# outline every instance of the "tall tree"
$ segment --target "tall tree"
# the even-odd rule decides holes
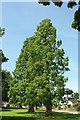
[[[75,11],[74,15],[74,19],[71,25],[72,27],[73,28],[78,30],[79,32],[80,30],[80,0],[79,1],[78,3],[76,0],[69,0],[68,4],[67,2],[67,7],[70,8],[72,8],[77,5],[78,7],[79,8]],[[64,2],[61,0],[41,0],[37,1],[41,4],[43,4],[45,6],[50,5],[51,2],[55,4],[54,5],[58,6],[56,7],[61,7],[62,6]]]
[[[4,102],[8,102],[9,101],[8,94],[9,89],[10,85],[9,84],[12,79],[12,76],[10,72],[6,70],[2,70],[2,101]]]
[[[7,62],[8,58],[6,58],[1,48],[0,50],[0,66],[3,62]],[[0,27],[0,37],[2,37],[4,35],[5,31],[5,29]]]
[[[64,89],[67,78],[64,77],[64,73],[69,70],[68,66],[68,62],[69,60],[67,56],[65,59],[64,55],[65,55],[64,49],[61,48],[62,41],[61,40],[59,41],[56,40],[56,30],[54,26],[52,26],[50,19],[44,19],[40,24],[37,28],[36,31],[33,36],[25,40],[24,44],[18,59],[16,63],[16,67],[13,73],[14,75],[14,79],[12,84],[15,86],[11,85],[9,93],[10,101],[11,103],[11,100],[15,99],[15,104],[16,103],[18,102],[27,104],[30,106],[29,111],[34,111],[33,107],[42,103],[46,106],[46,113],[48,114],[52,113],[52,102],[53,96],[55,99],[55,95],[56,96],[61,98],[64,94]],[[12,88],[14,89],[13,92],[11,92]],[[60,95],[61,91],[63,93]],[[15,98],[13,97],[15,96]],[[15,95],[16,94],[16,97]]]
[[[7,62],[8,58],[6,58],[1,48],[0,50],[0,97],[1,95],[0,100],[0,108],[2,105],[2,73],[1,66],[3,62]],[[5,31],[5,29],[0,27],[0,37],[2,37],[4,35]]]

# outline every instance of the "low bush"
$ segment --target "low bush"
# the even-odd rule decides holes
[[[80,103],[78,102],[73,105],[73,107],[76,109],[74,110],[80,111]]]

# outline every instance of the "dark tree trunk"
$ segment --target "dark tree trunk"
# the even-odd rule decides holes
[[[29,106],[28,112],[30,113],[34,112],[34,106]]]
[[[22,108],[21,102],[19,105],[19,108]]]
[[[36,105],[36,109],[37,111],[37,107]]]
[[[49,97],[46,107],[46,115],[48,115],[52,114],[52,103],[50,98]]]

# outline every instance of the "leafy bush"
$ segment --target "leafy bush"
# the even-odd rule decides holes
[[[64,107],[64,110],[68,109],[68,106],[66,104]]]
[[[78,102],[74,104],[73,107],[78,111],[80,111],[80,103]]]

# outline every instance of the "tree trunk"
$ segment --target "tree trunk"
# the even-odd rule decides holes
[[[29,106],[28,112],[30,113],[34,112],[34,106]]]
[[[46,107],[46,115],[48,115],[52,114],[52,103],[50,98],[49,97]]]
[[[19,108],[22,108],[21,102],[19,105]]]
[[[37,107],[36,105],[36,109],[37,111]]]

